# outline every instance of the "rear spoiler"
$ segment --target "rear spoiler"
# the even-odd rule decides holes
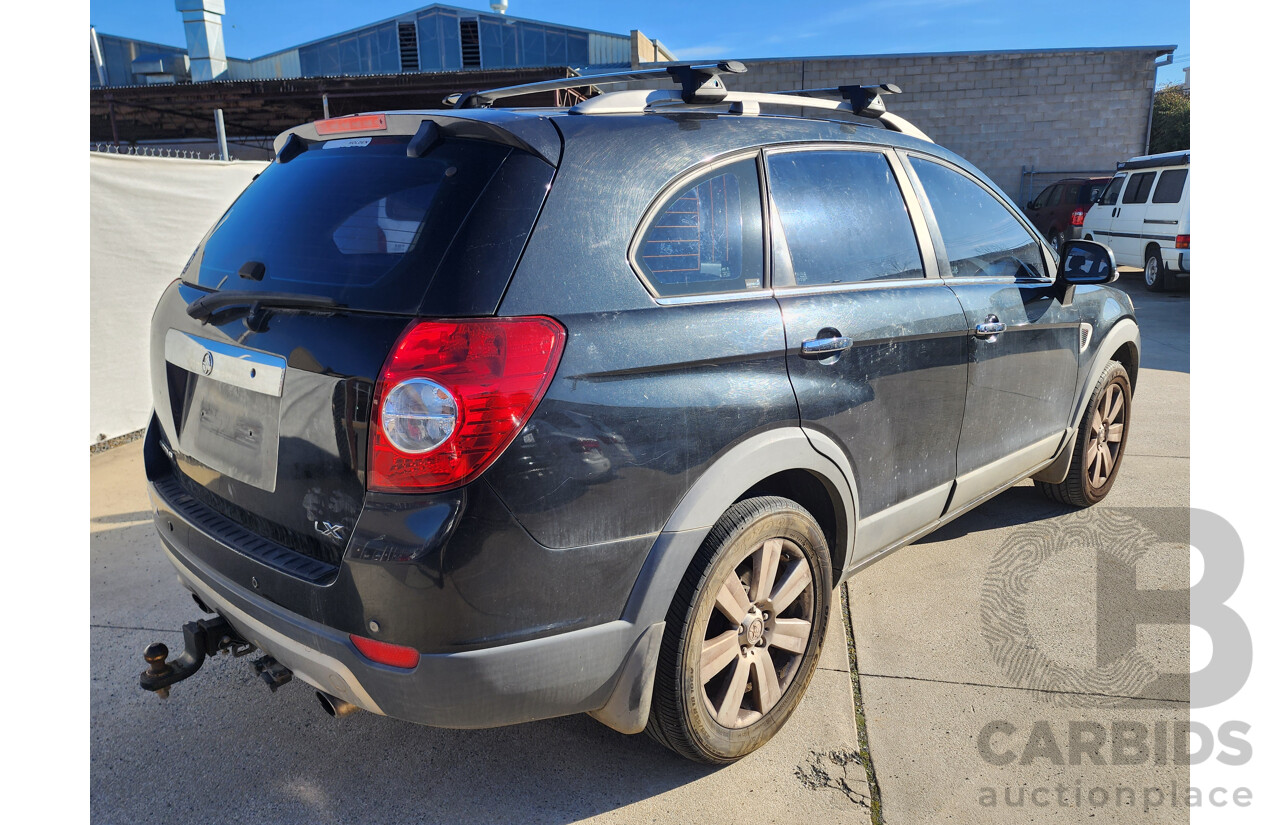
[[[306,123],[285,131],[275,138],[273,146],[277,158],[284,162],[311,143],[330,139],[382,135],[417,136],[424,123],[434,123],[439,131],[439,136],[479,140],[510,146],[531,153],[553,166],[558,166],[561,152],[561,140],[558,132],[545,116],[526,114],[514,114],[509,110],[498,109],[469,112],[452,112],[430,111],[363,114]],[[286,146],[292,138],[295,144],[286,151]]]

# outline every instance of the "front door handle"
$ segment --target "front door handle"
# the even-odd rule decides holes
[[[985,321],[977,324],[974,329],[975,336],[981,339],[990,341],[994,341],[999,334],[1005,331],[1006,327],[1005,323],[1001,322],[995,314],[988,316]]]
[[[822,360],[850,349],[853,344],[852,338],[837,335],[829,337],[816,338],[802,342],[800,355],[804,358],[814,360]]]

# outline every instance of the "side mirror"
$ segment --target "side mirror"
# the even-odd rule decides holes
[[[1030,200],[1032,201],[1028,201],[1026,205],[1026,209],[1029,211],[1034,209],[1034,200]]]
[[[1104,244],[1086,240],[1072,240],[1064,244],[1059,265],[1058,279],[1065,284],[1076,285],[1108,284],[1117,280],[1118,274],[1112,250]]]

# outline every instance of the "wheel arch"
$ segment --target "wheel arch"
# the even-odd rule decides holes
[[[734,503],[759,495],[776,495],[794,500],[813,514],[828,540],[834,578],[840,580],[848,563],[856,523],[857,505],[851,474],[814,447],[805,430],[795,425],[770,430],[744,439],[715,459],[689,489],[656,538],[621,617],[641,624],[664,620],[672,597],[709,530]]]
[[[1124,367],[1129,379],[1131,392],[1135,392],[1140,360],[1140,333],[1136,321],[1130,316],[1125,316],[1116,321],[1101,341],[1097,343],[1092,361],[1082,366],[1080,375],[1083,379],[1078,388],[1075,405],[1068,420],[1070,427],[1054,461],[1032,477],[1036,480],[1051,483],[1061,483],[1069,471],[1078,431],[1089,402],[1093,388],[1110,361],[1117,361]]]

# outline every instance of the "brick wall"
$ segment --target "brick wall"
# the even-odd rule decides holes
[[[951,54],[920,56],[820,57],[777,60],[746,61],[749,72],[725,79],[731,90],[758,92],[888,82],[902,87],[904,94],[886,97],[889,110],[908,118],[936,141],[976,164],[1012,197],[1018,198],[1023,166],[1046,170],[1114,170],[1116,162],[1144,153],[1159,48]],[[1038,186],[1050,180],[1038,177]]]

